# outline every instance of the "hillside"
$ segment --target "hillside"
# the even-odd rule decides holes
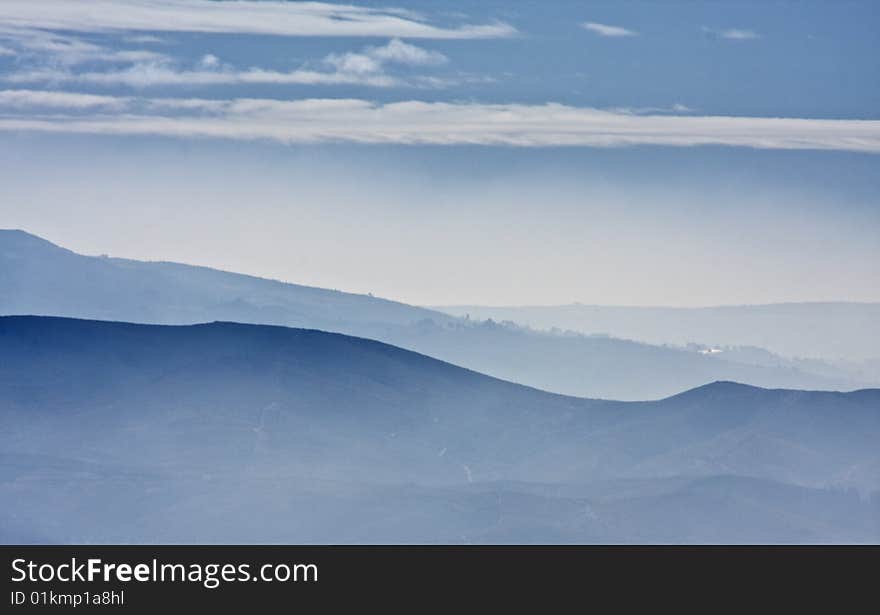
[[[871,381],[836,373],[818,374],[791,364],[755,365],[679,350],[612,338],[546,334],[494,322],[475,322],[388,300],[292,284],[187,265],[79,255],[22,231],[0,231],[0,315],[33,314],[160,324],[190,324],[202,322],[227,321],[320,329],[375,339],[435,357],[497,377],[564,394],[627,400],[654,399],[717,380],[733,380],[759,386],[837,390],[862,388]]]
[[[880,390],[837,393],[758,389],[732,383],[715,383],[656,402],[622,403],[564,397],[505,382],[379,342],[318,331],[226,323],[186,326],[161,326],[39,317],[0,317],[0,450],[2,456],[3,525],[24,539],[68,542],[165,540],[232,541],[356,541],[601,542],[622,540],[639,526],[639,541],[725,540],[860,541],[877,539],[875,500],[866,495],[880,490]]]
[[[283,319],[287,325],[329,329],[377,324],[406,324],[427,318],[443,321],[452,319],[434,311],[369,296],[292,284],[202,267],[166,262],[146,262],[124,259],[80,255],[23,231],[0,229],[0,313],[59,315],[163,324],[180,324],[218,320],[269,322]]]
[[[756,346],[786,357],[819,358],[838,360],[861,361],[880,358],[880,303],[814,302],[692,308],[609,306],[575,304],[554,306],[493,307],[489,306],[451,306],[435,308],[452,315],[484,319],[509,320],[540,329],[560,328],[590,334],[602,334],[654,344],[701,344],[711,346]]]

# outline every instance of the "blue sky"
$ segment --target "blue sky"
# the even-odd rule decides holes
[[[607,303],[689,305],[807,300],[880,300],[880,157],[880,13],[873,2],[363,2],[355,6],[275,2],[7,0],[0,5],[0,226],[25,228],[80,251],[193,262],[423,303]]]

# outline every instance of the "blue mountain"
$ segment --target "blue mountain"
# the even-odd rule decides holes
[[[116,542],[876,542],[880,537],[880,389],[843,393],[763,389],[720,381],[655,402],[614,402],[566,397],[503,381],[381,342],[321,331],[223,322],[188,326],[161,326],[48,317],[0,317],[0,515],[1,541]]]
[[[543,333],[489,320],[478,322],[375,297],[296,285],[189,265],[79,255],[22,231],[0,231],[0,315],[33,314],[160,324],[189,324],[219,320],[320,329],[375,339],[442,359],[483,373],[551,391],[573,395],[627,400],[654,399],[717,380],[733,380],[766,387],[848,390],[865,387],[865,381],[842,374],[818,374],[794,364],[756,364],[614,338]]]

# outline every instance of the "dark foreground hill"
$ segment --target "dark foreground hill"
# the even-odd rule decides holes
[[[474,322],[433,311],[379,298],[291,284],[205,268],[166,262],[149,262],[79,255],[22,231],[0,231],[0,314],[33,314],[160,324],[188,324],[218,320],[322,329],[379,340],[512,381],[571,395],[617,399],[655,399],[717,380],[731,380],[768,387],[850,390],[864,387],[866,380],[843,373],[821,374],[794,364],[755,365],[681,350],[604,337],[554,335],[491,322]]]
[[[226,323],[191,326],[154,326],[40,317],[0,317],[0,522],[2,542],[677,542],[681,541],[860,542],[880,540],[880,484],[880,390],[840,393],[766,390],[721,381],[658,402],[626,403],[568,398],[505,382],[379,342],[318,331]]]

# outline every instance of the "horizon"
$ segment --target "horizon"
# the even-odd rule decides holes
[[[77,252],[56,241],[21,228],[0,228],[0,232],[17,232],[46,242],[58,248],[73,252],[79,256],[125,260],[134,260],[146,263],[163,263],[210,269],[230,274],[251,277],[293,286],[306,286],[322,290],[375,298],[437,311],[456,308],[462,309],[471,307],[488,308],[534,308],[579,307],[660,309],[705,310],[716,308],[744,308],[795,305],[833,305],[837,304],[876,305],[879,301],[815,300],[770,302],[766,303],[742,303],[699,305],[667,305],[601,304],[572,301],[568,303],[552,304],[534,304],[500,305],[467,303],[426,305],[409,303],[396,298],[352,291],[324,286],[309,286],[296,281],[273,278],[256,273],[226,270],[212,265],[174,261],[161,258],[146,260],[111,254],[105,252],[90,254]]]

